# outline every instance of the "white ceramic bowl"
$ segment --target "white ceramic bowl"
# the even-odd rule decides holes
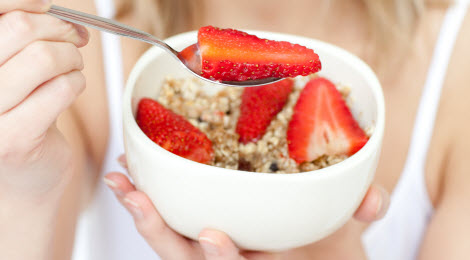
[[[365,63],[348,52],[326,43],[311,39],[283,34],[255,31],[250,31],[260,37],[277,40],[284,40],[303,45],[313,49],[319,54],[323,67],[321,74],[335,82],[345,84],[351,87],[351,95],[353,102],[352,111],[363,127],[371,127],[375,129],[370,139],[364,147],[354,155],[339,164],[315,171],[295,174],[273,174],[246,172],[219,168],[197,163],[172,154],[155,144],[140,130],[134,118],[137,104],[142,97],[156,97],[165,76],[184,77],[191,76],[174,59],[158,48],[151,48],[135,65],[126,87],[124,98],[123,111],[125,146],[130,173],[138,189],[145,192],[149,196],[168,225],[176,231],[195,240],[203,228],[213,228],[226,232],[240,248],[254,250],[277,251],[306,245],[323,238],[341,227],[352,215],[362,200],[373,178],[380,152],[384,129],[384,99],[380,84],[373,72]],[[178,50],[196,42],[197,32],[189,32],[172,37],[165,41]]]

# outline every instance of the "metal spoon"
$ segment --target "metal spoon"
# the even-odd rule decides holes
[[[162,48],[170,54],[195,76],[206,81],[220,85],[231,86],[238,86],[249,87],[269,84],[281,80],[280,78],[270,78],[255,80],[239,81],[224,81],[220,82],[211,80],[200,76],[201,68],[200,56],[199,56],[198,51],[187,52],[186,51],[184,56],[165,43],[152,35],[109,19],[104,18],[53,5],[47,13],[53,16],[66,21],[114,34],[127,37],[145,42]]]

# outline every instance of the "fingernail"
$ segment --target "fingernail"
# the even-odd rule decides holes
[[[103,180],[105,183],[106,184],[111,188],[116,188],[118,187],[117,183],[116,183],[113,181],[105,177],[104,176]]]
[[[383,187],[380,186],[376,188],[379,190],[380,194],[380,200],[378,204],[378,207],[376,211],[376,219],[380,219],[383,217],[384,217],[388,210],[390,201],[388,193]]]
[[[87,39],[88,37],[88,31],[85,27],[78,25],[74,25],[80,37],[83,38]]]
[[[121,197],[125,196],[124,195],[124,193],[120,190],[118,188],[118,184],[110,179],[109,179],[105,177],[104,176],[103,180],[106,185],[114,192],[116,196]]]
[[[124,201],[127,205],[127,207],[133,216],[137,219],[142,219],[143,217],[143,213],[139,205],[139,204],[132,200],[128,198],[124,198]]]
[[[212,239],[205,237],[200,237],[199,240],[199,242],[202,248],[206,255],[217,256],[220,254],[219,249],[217,245]]]

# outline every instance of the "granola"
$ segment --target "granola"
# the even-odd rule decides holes
[[[347,158],[347,156],[324,156],[312,162],[298,164],[289,157],[286,136],[287,127],[293,112],[294,107],[302,89],[310,77],[296,78],[294,88],[285,106],[271,122],[264,136],[255,143],[242,144],[238,142],[239,135],[235,132],[243,88],[224,88],[214,93],[207,93],[204,83],[194,78],[188,78],[176,79],[168,76],[162,86],[157,100],[164,106],[185,117],[195,126],[205,133],[212,142],[215,155],[212,165],[225,168],[247,171],[273,173],[296,173],[317,170],[337,163]],[[350,94],[349,87],[339,87],[340,92],[346,97]]]

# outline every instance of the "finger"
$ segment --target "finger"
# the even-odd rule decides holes
[[[85,88],[85,79],[82,73],[78,71],[74,71],[60,76],[46,83],[39,87],[21,104],[9,112],[6,116],[6,120],[14,122],[11,125],[23,132],[28,131],[28,135],[33,137],[42,135],[57,120],[58,116],[70,106]]]
[[[371,222],[382,218],[386,213],[388,209],[390,199],[387,191],[383,188],[379,186],[374,186],[374,185],[370,187],[358,209],[357,210],[354,215],[355,219],[364,222]]]
[[[174,260],[194,259],[194,256],[201,252],[191,244],[189,240],[183,237],[168,227],[157,211],[148,197],[143,193],[139,191],[133,191],[128,193],[127,193],[122,201],[124,206],[130,213],[133,216],[135,223],[137,229],[147,242],[158,254],[163,259]]]
[[[14,10],[22,10],[32,12],[45,12],[50,8],[51,4],[52,3],[48,0],[0,0],[0,14],[8,12]]]
[[[0,115],[16,106],[26,98],[34,90],[41,85],[60,75],[76,70],[83,70],[83,62],[81,54],[73,44],[69,43],[50,42],[38,41],[30,45],[17,55],[11,59],[0,68],[0,97]]]
[[[219,231],[208,229],[204,229],[200,234],[198,239],[204,254],[206,260],[244,260],[247,259],[240,255],[240,251],[227,235],[224,233]]]
[[[28,13],[20,11],[12,11],[0,17],[0,35],[3,35],[0,39],[0,63],[1,65],[21,50],[33,42],[39,40],[47,41],[68,42],[72,43],[78,47],[82,47],[88,43],[89,35],[85,27],[62,21],[49,15]]]
[[[131,183],[129,179],[124,174],[116,172],[112,172],[112,173],[107,174],[104,179],[104,181],[108,186],[115,194],[119,200],[123,203],[125,202],[123,200],[126,194],[136,190],[135,186]]]

